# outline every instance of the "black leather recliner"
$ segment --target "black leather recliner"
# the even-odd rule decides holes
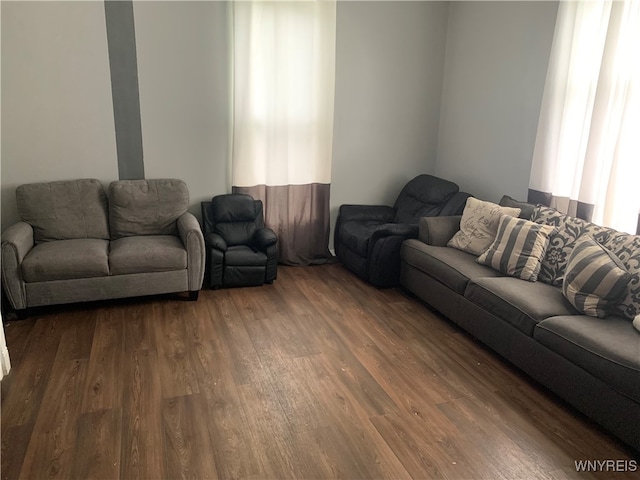
[[[277,236],[272,229],[264,227],[263,206],[262,201],[254,200],[251,196],[243,194],[227,194],[214,197],[211,202],[201,202],[204,234],[207,256],[205,282],[211,288],[226,286],[253,286],[273,282],[277,276],[278,250]]]
[[[416,177],[406,184],[400,193],[394,206],[344,205],[340,207],[334,234],[334,246],[336,255],[343,265],[363,279],[380,288],[397,286],[399,282],[400,268],[400,246],[406,238],[417,238],[419,217],[446,215],[457,215],[462,214],[467,198],[472,195],[459,191],[458,184],[433,176],[424,174]]]

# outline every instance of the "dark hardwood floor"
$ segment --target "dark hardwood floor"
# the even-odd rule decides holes
[[[2,381],[1,426],[1,478],[69,479],[286,478],[488,479],[639,478],[639,472],[576,472],[575,460],[627,460],[631,466],[633,454],[598,427],[450,323],[399,289],[378,290],[363,283],[339,265],[303,268],[281,267],[275,284],[259,287],[202,291],[197,303],[172,296],[56,308],[4,326],[13,369]]]

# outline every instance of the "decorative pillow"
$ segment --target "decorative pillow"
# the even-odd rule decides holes
[[[625,294],[617,308],[618,313],[632,320],[636,317],[640,315],[640,236],[617,232],[614,231],[608,239],[608,240],[602,244],[621,260],[627,270],[630,274],[631,278],[626,287]]]
[[[543,260],[538,280],[558,287],[562,285],[568,259],[577,239],[584,235],[589,235],[602,245],[606,245],[606,241],[609,237],[612,230],[568,215],[549,207],[539,206],[534,210],[531,220],[537,223],[554,226],[558,231],[550,236],[548,249]]]
[[[520,214],[520,209],[516,208],[502,207],[494,203],[479,200],[470,196],[467,200],[460,223],[460,230],[448,241],[447,246],[455,248],[477,256],[483,253],[491,244],[495,238],[500,218],[503,215],[508,215],[516,217]]]
[[[538,224],[526,220],[505,215],[501,217],[496,238],[488,250],[477,259],[478,263],[487,265],[507,275],[517,277],[532,282],[536,281],[541,267],[541,261],[545,254],[549,240],[549,236],[555,232],[555,228],[551,226]]]
[[[626,292],[626,287],[631,278],[631,276],[620,259],[589,236],[584,236],[577,240],[568,260],[562,290],[564,295],[577,310],[587,315],[602,318],[610,314]]]
[[[633,321],[633,325],[640,333],[640,315],[639,315],[635,317]]]

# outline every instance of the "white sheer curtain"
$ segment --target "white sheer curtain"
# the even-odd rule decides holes
[[[280,244],[280,257],[285,263],[298,264],[317,263],[328,257],[329,217],[329,191],[331,176],[334,98],[336,1],[255,1],[251,2],[233,2],[233,69],[234,75],[232,181],[234,191],[248,193],[265,203],[265,222],[278,233]]]
[[[630,233],[636,232],[640,213],[640,192],[636,183],[640,177],[640,2],[636,0],[615,1],[580,1],[560,2],[553,44],[546,82],[531,172],[529,200],[542,202],[574,215]]]
[[[8,349],[7,348],[5,339],[4,328],[1,317],[0,318],[0,379],[1,379],[10,372],[11,366]]]

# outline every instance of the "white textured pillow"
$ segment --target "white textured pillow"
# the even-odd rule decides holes
[[[521,213],[521,208],[502,207],[494,203],[483,201],[469,196],[466,203],[462,216],[460,224],[460,229],[449,241],[447,246],[455,248],[477,256],[482,254],[492,243],[495,239],[501,215],[516,217]]]

